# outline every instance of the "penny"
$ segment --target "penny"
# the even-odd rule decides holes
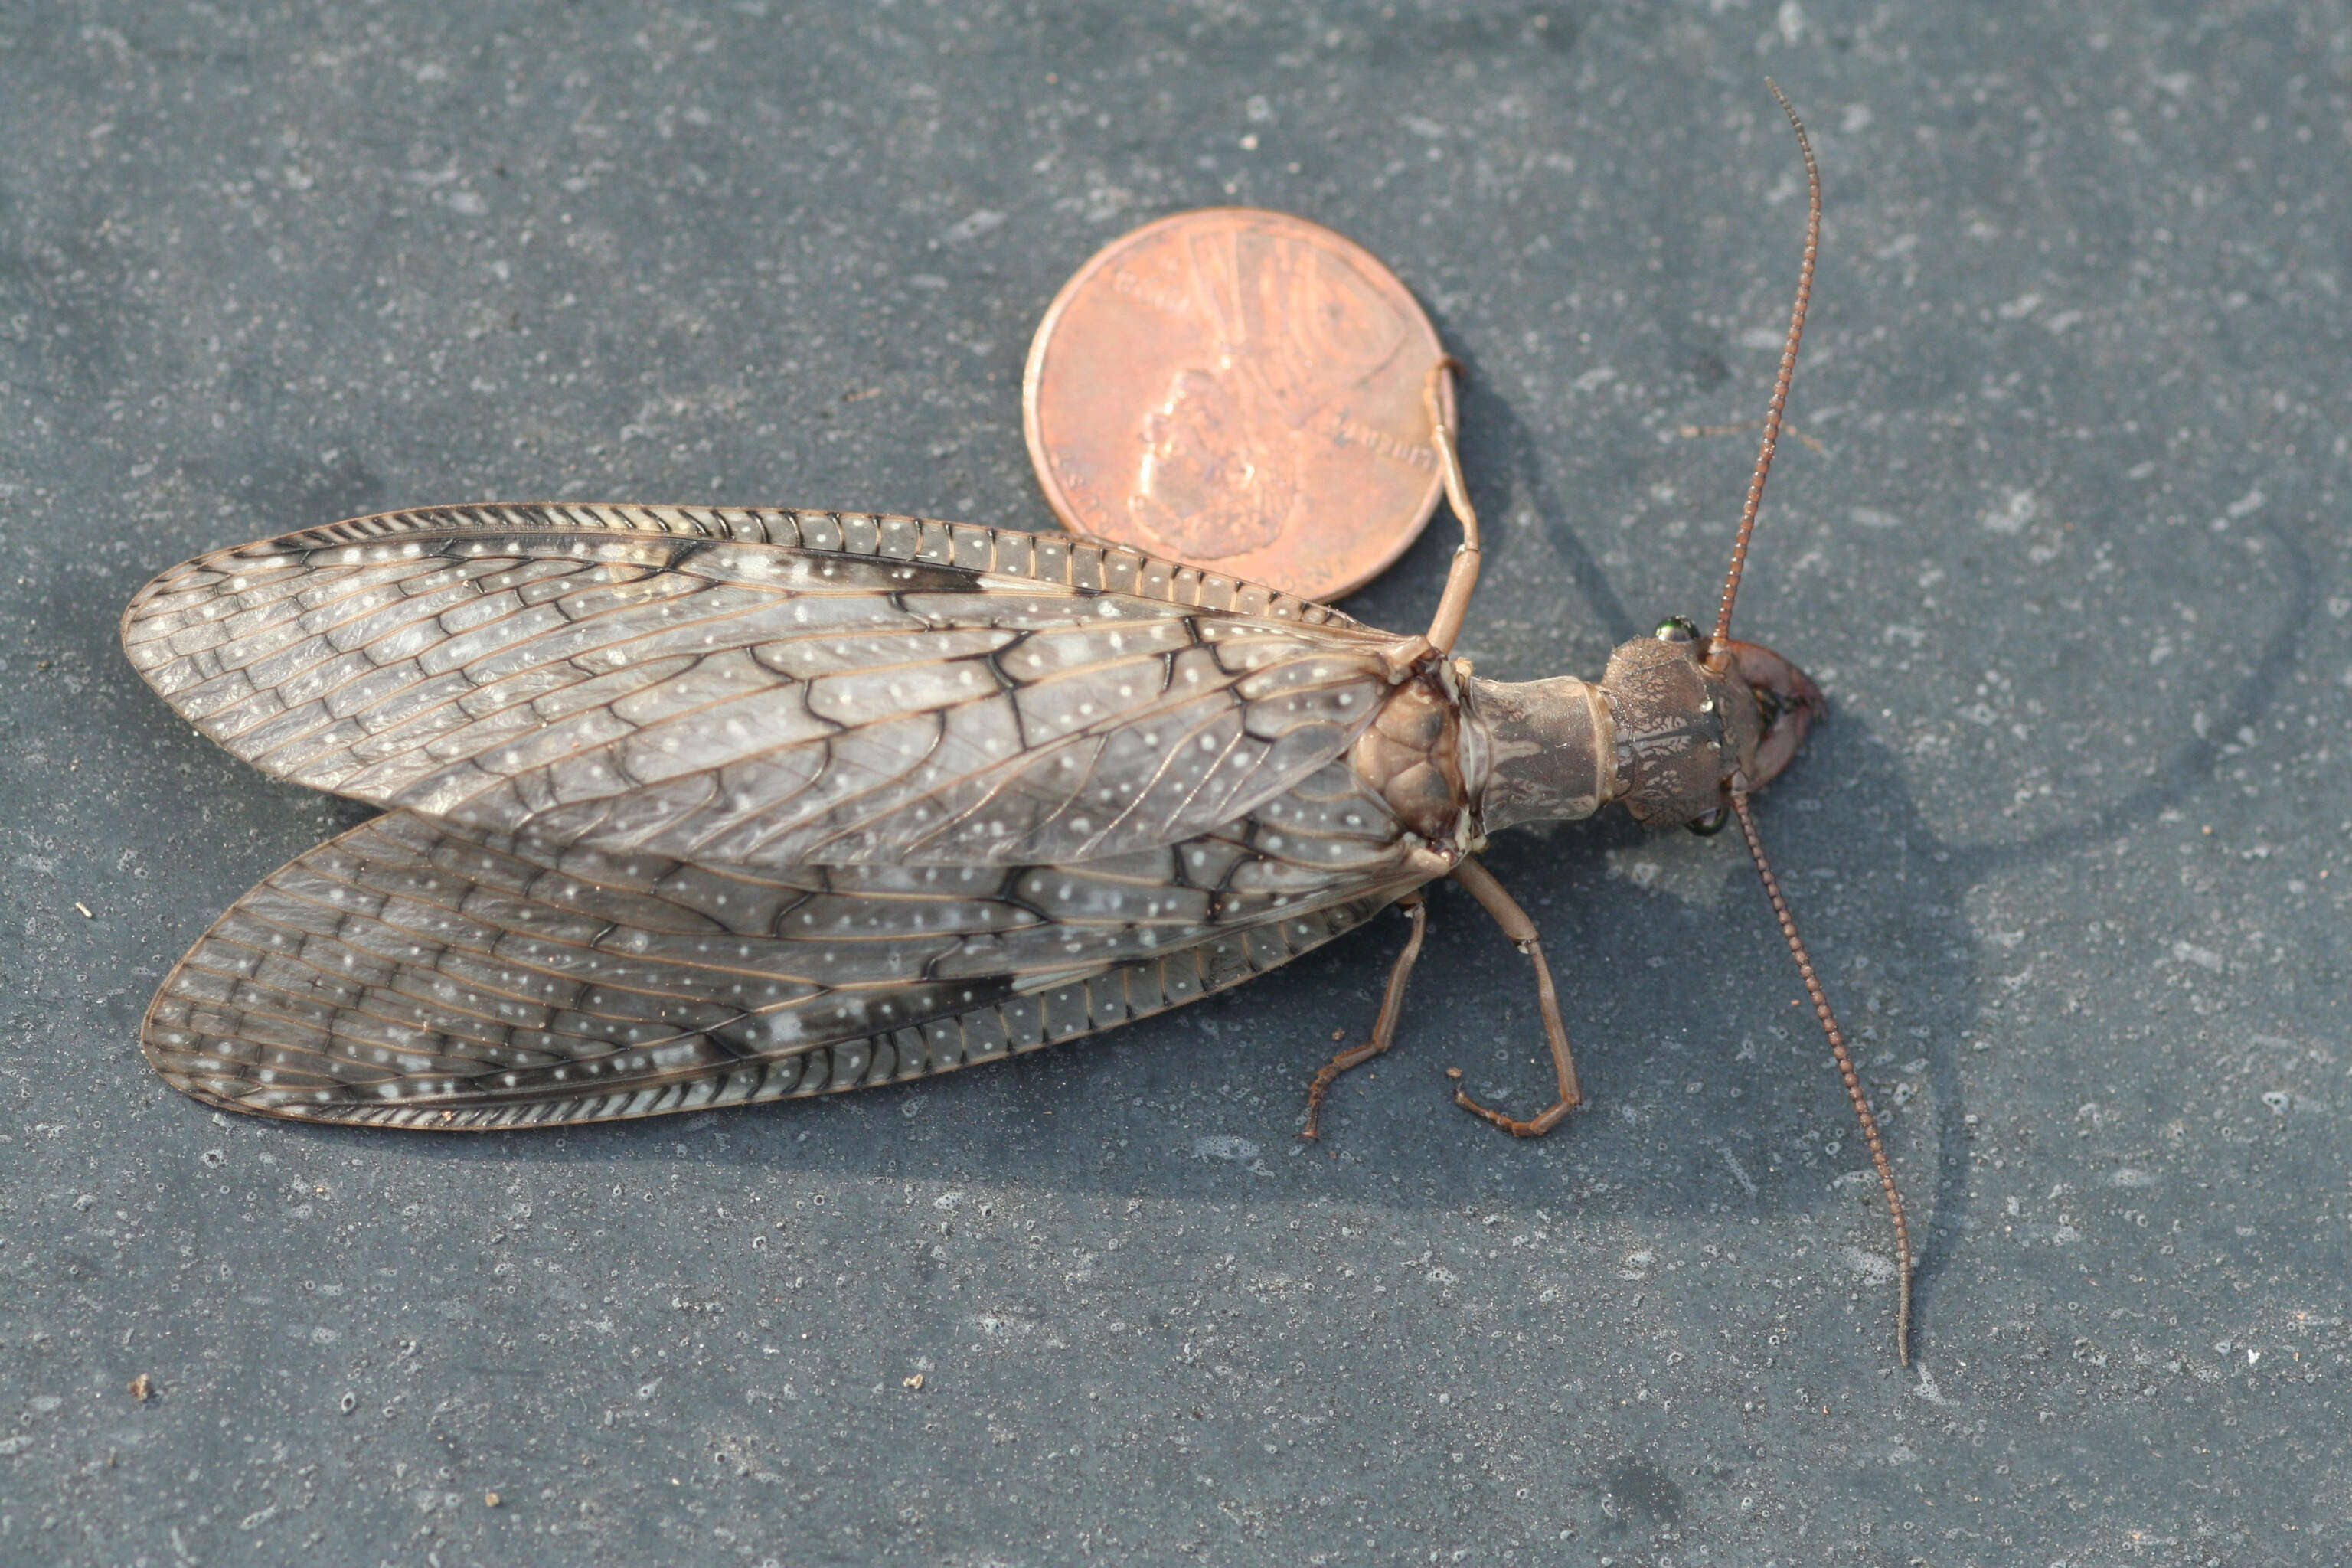
[[[1024,384],[1024,429],[1034,468],[1050,504],[1068,529],[1321,601],[1338,597],[1368,583],[1404,552],[1431,516],[1444,487],[1422,389],[1443,350],[1433,326],[1405,287],[1370,252],[1328,228],[1289,215],[1244,207],[1181,212],[1132,231],[1094,255],[1046,310],[1031,347]]]

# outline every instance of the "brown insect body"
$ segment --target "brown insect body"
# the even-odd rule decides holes
[[[1274,593],[1107,547],[908,519],[700,509],[545,506],[440,509],[355,521],[198,558],[151,583],[126,614],[125,644],[142,672],[207,733],[260,766],[383,805],[394,813],[301,858],[232,910],[165,984],[149,1021],[148,1047],[173,1083],[213,1102],[283,1116],[455,1128],[604,1119],[901,1080],[1158,1011],[1307,950],[1459,865],[1494,831],[1524,820],[1578,818],[1621,799],[1652,823],[1687,819],[1718,798],[1730,767],[1757,765],[1759,706],[1737,671],[1712,673],[1686,643],[1639,638],[1617,651],[1602,681],[1491,682],[1424,650],[1389,685],[1381,661],[1415,643]],[[1176,687],[1189,650],[1232,658],[1240,702],[1279,707],[1318,679],[1368,717],[1322,725],[1305,775],[1206,833],[1024,866],[1019,851],[1105,830],[1055,801],[1037,826],[964,855],[921,851],[956,839],[819,804],[793,818],[727,805],[730,790],[752,790],[801,729],[786,683],[751,689],[711,674],[731,648],[679,668],[673,649],[750,642],[770,667],[810,668],[776,624],[822,603],[807,583],[927,616],[902,649],[804,635],[828,670],[888,669],[980,629],[1025,637],[992,652],[995,663],[1107,625],[1144,644],[1149,616],[1186,629],[1182,653],[1152,650],[1144,664]],[[747,732],[726,755],[723,782],[679,795],[657,768],[740,709]],[[632,975],[660,955],[653,933],[730,943],[703,969]],[[1257,719],[1270,754],[1315,723],[1312,710]],[[737,633],[678,586],[679,577],[722,584]],[[786,770],[788,805],[826,794],[827,777]],[[1201,940],[1274,927],[1280,951]],[[856,795],[896,799],[861,757]],[[1250,650],[1317,632],[1279,664]],[[951,889],[920,919],[890,902]],[[730,846],[726,853],[683,853],[688,833]],[[743,584],[781,584],[747,610]],[[952,793],[915,773],[927,804]],[[1030,1022],[1006,996],[1042,997]]]
[[[1559,1098],[1532,1119],[1456,1102],[1519,1136],[1549,1131],[1581,1100],[1538,931],[1475,858],[1491,831],[1620,804],[1648,826],[1740,824],[1878,1161],[1908,1279],[1900,1204],[1850,1059],[1755,834],[1747,799],[1793,756],[1822,700],[1795,666],[1727,635],[1731,606],[1785,397],[1811,270],[1807,267],[1714,635],[1675,620],[1615,649],[1601,681],[1487,682],[1450,655],[1478,574],[1479,532],[1454,451],[1449,370],[1433,371],[1427,404],[1448,496],[1466,534],[1429,633],[1399,637],[1276,591],[1111,546],[901,517],[698,508],[482,505],[363,518],[197,557],[149,583],[124,615],[125,651],[155,689],[209,736],[270,773],[383,805],[388,814],[297,858],[237,901],[167,977],[147,1016],[142,1043],[167,1080],[210,1104],[289,1118],[454,1130],[576,1123],[898,1082],[1088,1033],[1235,984],[1401,904],[1412,925],[1369,1042],[1336,1056],[1310,1087],[1307,1135],[1336,1075],[1390,1047],[1423,933],[1422,885],[1453,876],[1531,960]]]

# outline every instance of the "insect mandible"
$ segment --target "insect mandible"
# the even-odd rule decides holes
[[[1897,1238],[1897,1354],[1907,1360],[1911,1252],[1899,1194],[1850,1055],[1757,835],[1749,797],[1788,764],[1823,703],[1796,666],[1729,635],[1732,611],[1791,382],[1818,248],[1821,180],[1801,124],[1776,87],[1802,151],[1811,200],[1795,305],[1712,633],[1677,617],[1614,650],[1602,680],[1486,681],[1451,654],[1480,570],[1479,530],[1454,451],[1451,367],[1433,367],[1427,388],[1436,452],[1464,536],[1430,629],[1401,637],[1267,588],[1087,542],[886,515],[561,503],[432,508],[352,520],[200,556],[155,578],[126,609],[123,645],[149,684],[205,734],[270,774],[383,806],[384,814],[298,858],[235,902],[168,975],[143,1021],[143,1048],[170,1083],[212,1106],[307,1121],[464,1131],[579,1123],[829,1092],[915,1079],[1098,1030],[1232,986],[1400,905],[1412,924],[1368,1041],[1334,1057],[1309,1087],[1307,1136],[1337,1075],[1390,1048],[1426,925],[1422,887],[1453,877],[1532,962],[1557,1100],[1524,1121],[1454,1092],[1459,1106],[1518,1136],[1546,1133],[1580,1102],[1568,1035],[1536,926],[1475,857],[1493,831],[1621,805],[1648,826],[1739,826],[1864,1131]]]

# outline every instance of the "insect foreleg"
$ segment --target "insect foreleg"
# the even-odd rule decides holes
[[[1425,900],[1416,891],[1397,900],[1397,907],[1405,912],[1412,924],[1408,941],[1392,966],[1369,1041],[1339,1052],[1318,1070],[1310,1084],[1307,1116],[1301,1136],[1312,1141],[1318,1137],[1319,1104],[1339,1076],[1391,1049],[1411,975],[1423,946],[1426,921]]]
[[[1454,374],[1456,363],[1448,356],[1433,365],[1424,383],[1423,396],[1431,422],[1433,445],[1438,459],[1447,499],[1464,531],[1428,633],[1402,644],[1385,657],[1392,680],[1401,680],[1428,655],[1449,655],[1463,626],[1478,579],[1482,557],[1479,526],[1462,470],[1455,440],[1456,420]]]
[[[1457,1086],[1454,1097],[1456,1104],[1520,1138],[1546,1134],[1581,1102],[1569,1040],[1554,985],[1533,921],[1476,859],[1465,857],[1454,868],[1452,876],[1494,917],[1505,935],[1533,961],[1541,1019],[1555,1067],[1559,1096],[1556,1102],[1532,1118],[1522,1121],[1474,1101]],[[1459,1069],[1450,1069],[1450,1076],[1459,1079]]]

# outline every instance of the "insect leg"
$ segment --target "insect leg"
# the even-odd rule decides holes
[[[1311,1141],[1318,1137],[1319,1105],[1338,1076],[1391,1049],[1401,1015],[1409,979],[1421,951],[1426,925],[1425,900],[1416,891],[1397,900],[1397,907],[1405,912],[1412,924],[1408,941],[1392,967],[1369,1042],[1339,1052],[1318,1070],[1309,1086],[1307,1114],[1301,1136]]]
[[[1496,921],[1507,938],[1533,961],[1540,1015],[1555,1068],[1559,1096],[1555,1103],[1528,1120],[1520,1121],[1477,1103],[1456,1087],[1455,1103],[1518,1137],[1542,1136],[1581,1102],[1569,1040],[1554,986],[1533,922],[1500,885],[1475,858],[1465,857],[1454,869],[1453,876]],[[1458,1068],[1448,1073],[1458,1079]]]
[[[1449,655],[1463,626],[1478,579],[1482,556],[1479,526],[1462,470],[1456,445],[1455,362],[1446,356],[1433,365],[1424,383],[1423,395],[1446,497],[1465,532],[1454,556],[1429,632],[1400,646],[1386,658],[1393,679],[1401,680],[1429,654]]]

